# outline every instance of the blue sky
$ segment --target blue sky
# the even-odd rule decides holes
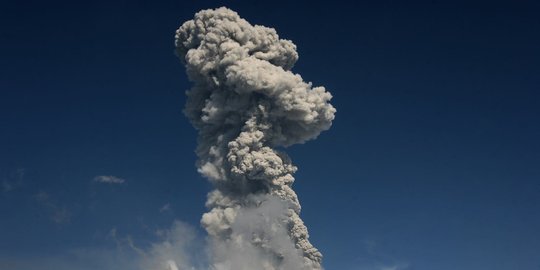
[[[326,269],[359,270],[485,270],[540,269],[540,81],[540,33],[539,4],[534,2],[378,1],[341,2],[231,1],[84,1],[9,1],[0,8],[0,126],[0,267],[16,270],[74,268],[82,269],[129,268],[135,255],[132,247],[144,249],[161,238],[155,232],[169,229],[179,219],[204,236],[198,224],[210,185],[196,173],[194,149],[197,135],[181,112],[190,83],[173,51],[174,30],[200,9],[229,6],[250,22],[276,28],[279,35],[296,43],[301,58],[293,69],[306,80],[325,87],[334,95],[333,104],[337,109],[335,124],[316,140],[288,149],[294,163],[299,167],[294,185],[303,207],[302,217],[308,226],[313,243],[324,253]]]

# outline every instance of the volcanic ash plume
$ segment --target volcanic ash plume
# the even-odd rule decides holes
[[[293,174],[297,169],[285,153],[276,149],[313,139],[331,126],[335,110],[329,103],[331,96],[323,87],[314,87],[290,71],[298,57],[295,46],[291,41],[280,39],[274,29],[250,24],[233,11],[223,7],[213,10],[204,10],[197,13],[193,19],[184,23],[176,32],[175,42],[178,55],[185,64],[188,76],[195,86],[188,92],[185,113],[199,133],[196,152],[198,156],[198,171],[210,180],[215,189],[209,193],[206,205],[211,210],[203,215],[201,222],[209,234],[212,248],[212,269],[221,270],[288,270],[321,269],[322,254],[309,242],[307,229],[299,216],[301,208],[296,194],[291,187],[294,181]]]

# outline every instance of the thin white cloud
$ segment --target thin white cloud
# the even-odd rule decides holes
[[[13,190],[13,184],[6,180],[3,180],[2,183],[2,191],[5,192],[9,192],[9,191]]]
[[[397,264],[382,266],[378,269],[383,270],[404,270],[408,269],[409,265],[408,263],[397,263]]]
[[[24,177],[25,177],[26,173],[26,169],[22,168],[19,168],[11,172],[6,176],[3,179],[1,184],[1,188],[2,192],[6,193],[12,191],[17,188],[21,186],[22,186]]]
[[[166,203],[166,204],[162,206],[159,210],[160,213],[163,213],[171,210],[171,208],[170,203]]]
[[[359,256],[356,261],[354,265],[349,266],[347,269],[355,270],[359,269],[364,270],[406,270],[411,269],[410,263],[405,260],[401,258],[397,258],[387,252],[388,247],[386,247],[384,242],[379,241],[375,239],[366,239],[362,241],[361,249],[360,247],[359,252]]]
[[[57,224],[62,224],[69,223],[71,219],[72,214],[67,207],[59,205],[51,199],[49,194],[47,192],[41,191],[35,197],[37,201],[41,204],[48,213],[50,220]]]
[[[95,182],[111,184],[122,184],[126,182],[126,180],[125,179],[110,175],[109,176],[105,175],[100,175],[102,176],[98,176],[94,177],[93,181]]]
[[[33,270],[37,269],[44,270],[93,270],[97,269],[104,270],[116,270],[120,269],[141,270],[205,270],[214,269],[205,266],[204,259],[205,250],[202,246],[204,239],[199,237],[194,227],[176,220],[170,228],[159,232],[157,240],[149,246],[143,248],[135,245],[135,240],[129,236],[123,236],[114,227],[106,237],[116,243],[116,247],[104,246],[80,247],[54,252],[40,256],[26,255],[22,257],[10,256],[6,254],[0,254],[0,269],[21,270]],[[43,193],[40,197],[46,197]]]

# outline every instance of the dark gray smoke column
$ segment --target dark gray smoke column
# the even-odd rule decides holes
[[[250,24],[233,11],[226,8],[199,11],[192,20],[186,22],[177,30],[175,43],[178,55],[185,64],[189,78],[195,84],[188,94],[185,113],[199,133],[197,152],[199,158],[198,171],[210,180],[215,188],[208,196],[207,207],[211,210],[202,217],[201,222],[211,237],[213,255],[211,268],[219,270],[298,269],[321,269],[321,254],[308,240],[308,231],[299,216],[300,206],[297,196],[291,187],[294,180],[292,174],[297,170],[286,154],[275,149],[314,139],[323,131],[329,129],[336,110],[329,103],[331,96],[323,87],[313,87],[290,70],[298,59],[296,47],[291,41],[279,39],[274,29]]]

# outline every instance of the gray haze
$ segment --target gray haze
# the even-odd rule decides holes
[[[309,242],[308,230],[299,216],[301,207],[292,186],[296,169],[287,154],[276,149],[307,141],[316,138],[321,132],[330,128],[336,110],[329,103],[331,96],[323,87],[312,87],[311,83],[304,82],[301,76],[290,71],[298,58],[295,45],[289,40],[280,39],[274,29],[257,25],[253,26],[233,11],[223,7],[213,10],[204,10],[196,13],[194,19],[184,23],[176,32],[175,43],[178,55],[185,65],[189,79],[193,82],[184,112],[199,133],[196,152],[199,158],[197,163],[198,171],[212,182],[215,189],[209,193],[206,205],[209,211],[202,216],[201,223],[210,236],[211,268],[217,270],[284,269],[288,270],[321,269],[322,254]],[[170,269],[176,269],[174,264]]]

